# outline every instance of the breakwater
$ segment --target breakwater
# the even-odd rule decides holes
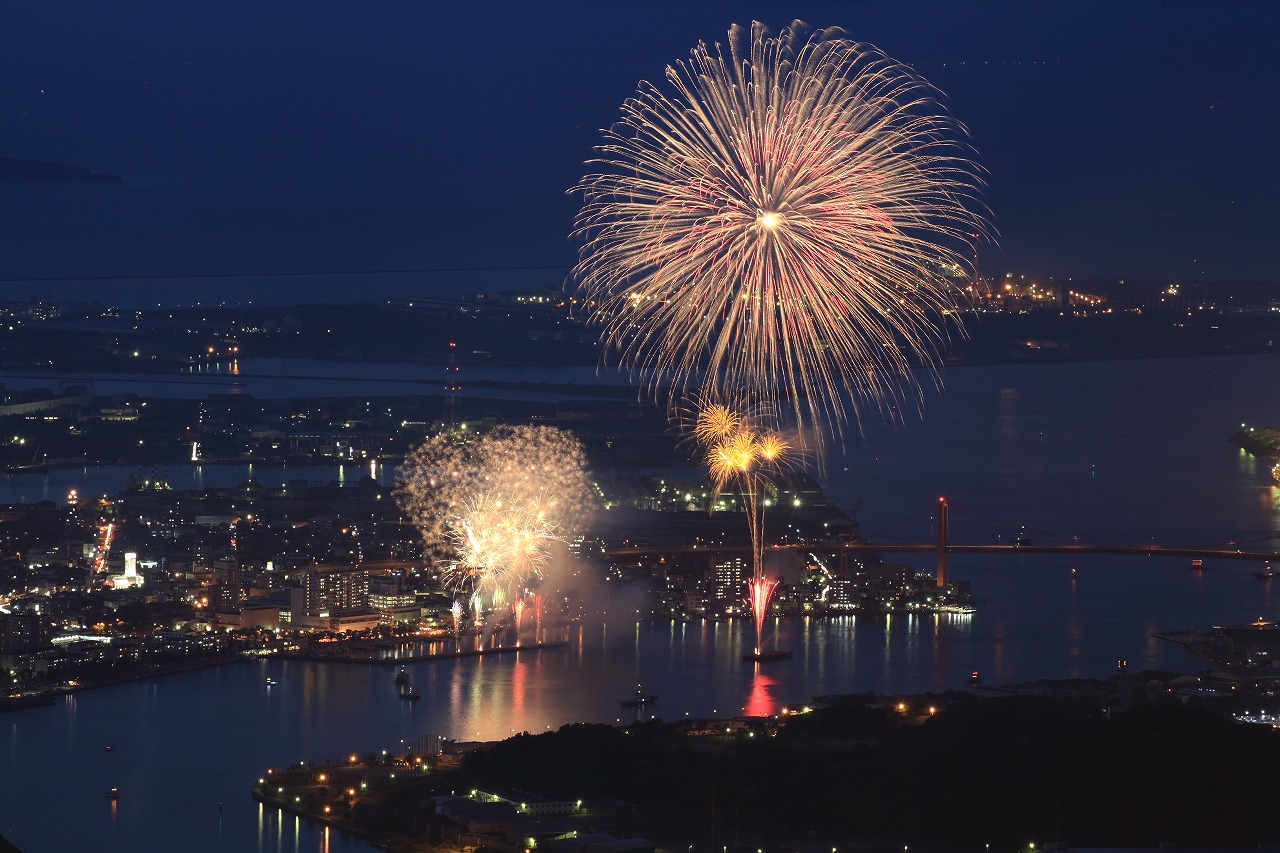
[[[317,652],[313,651],[281,652],[273,654],[273,658],[330,663],[348,663],[402,665],[408,663],[439,661],[493,655],[505,654],[566,646],[565,641],[551,641],[464,650],[411,654],[393,657],[379,655],[385,650],[380,648],[364,649],[345,648],[334,652]]]

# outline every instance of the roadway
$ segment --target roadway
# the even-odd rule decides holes
[[[1209,561],[1236,560],[1259,562],[1280,561],[1280,553],[1237,549],[1220,549],[1151,545],[1128,546],[1118,545],[1045,545],[1023,544],[961,545],[949,544],[944,548],[948,555],[971,554],[1025,554],[1071,556],[1113,555],[1118,556],[1174,557]],[[936,555],[940,549],[936,543],[890,544],[844,543],[840,544],[779,545],[767,547],[766,551],[790,550],[795,551],[846,554],[914,553]],[[702,546],[609,549],[607,554],[616,557],[656,554],[735,553],[749,554],[751,549],[746,546]]]

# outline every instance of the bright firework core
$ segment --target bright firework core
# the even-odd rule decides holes
[[[570,537],[586,523],[592,504],[583,448],[571,433],[547,426],[499,426],[481,435],[442,433],[425,442],[406,457],[397,490],[397,500],[420,531],[431,554],[444,565],[443,579],[446,587],[460,597],[469,596],[478,623],[485,608],[519,607],[530,584],[540,578],[548,560],[550,542]]]
[[[747,598],[752,612],[756,638],[755,653],[760,654],[763,649],[762,633],[764,621],[772,595],[779,582],[777,579],[758,575],[749,581]]]
[[[937,370],[964,297],[956,271],[970,270],[976,242],[991,232],[978,194],[983,182],[962,126],[944,110],[934,90],[910,68],[834,29],[811,31],[799,22],[772,35],[762,24],[733,28],[724,44],[699,43],[687,58],[667,68],[663,85],[642,83],[605,136],[593,168],[574,188],[584,199],[573,232],[583,242],[573,275],[583,303],[593,306],[602,341],[669,406],[698,389],[729,401],[747,395],[786,407],[800,440],[820,463],[824,436],[842,438],[849,419],[867,405],[892,419],[923,400],[915,369]]]

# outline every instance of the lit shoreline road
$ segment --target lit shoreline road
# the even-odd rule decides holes
[[[317,765],[305,762],[283,769],[271,768],[252,785],[251,794],[256,801],[391,849],[410,851],[413,847],[394,845],[392,834],[372,827],[383,824],[372,815],[385,811],[387,794],[396,783],[398,770],[403,782],[428,768],[419,756],[416,766],[406,757],[389,757],[384,754],[381,758],[369,757],[362,762],[353,754],[345,764]]]

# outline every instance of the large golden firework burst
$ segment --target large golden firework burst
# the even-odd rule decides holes
[[[572,277],[605,342],[670,405],[694,388],[730,400],[745,393],[787,405],[799,430],[820,450],[825,433],[842,439],[845,424],[869,403],[885,411],[921,394],[912,369],[935,369],[962,296],[956,277],[968,276],[974,246],[990,232],[979,197],[981,179],[964,128],[943,109],[934,90],[911,69],[836,30],[809,31],[798,21],[772,37],[760,23],[731,29],[726,46],[701,44],[665,72],[670,94],[646,82],[622,105],[621,120],[605,134],[595,168],[572,189],[584,198],[574,228],[583,245]]]
[[[480,436],[460,437],[446,432],[433,437],[408,454],[399,474],[396,497],[409,519],[420,530],[429,553],[450,565],[444,576],[454,592],[469,589],[489,593],[494,599],[514,596],[522,585],[542,574],[550,541],[571,537],[586,526],[594,503],[585,467],[585,453],[578,439],[567,431],[545,426],[499,426]]]

